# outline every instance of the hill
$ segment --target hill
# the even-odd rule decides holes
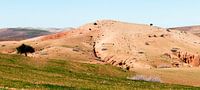
[[[0,29],[0,41],[16,41],[23,40],[31,38],[45,35],[52,34],[58,32],[63,31],[63,29],[55,28],[2,28],[4,29]]]
[[[191,26],[179,27],[169,28],[173,30],[177,30],[189,32],[194,34],[198,36],[200,36],[200,26],[198,25],[196,26]]]
[[[165,83],[181,84],[186,85],[200,86],[199,78],[194,78],[199,75],[199,70],[193,68],[198,68],[200,65],[200,57],[199,53],[200,49],[200,37],[196,36],[189,32],[185,32],[176,30],[167,29],[150,25],[138,24],[109,20],[102,20],[89,23],[69,31],[65,31],[49,35],[46,35],[25,40],[19,41],[10,41],[0,42],[0,52],[7,54],[16,54],[16,48],[23,43],[33,46],[36,50],[36,52],[28,55],[29,57],[49,59],[62,60],[70,60],[74,62],[80,63],[97,64],[110,64],[114,66],[119,67],[131,71],[136,71],[137,74],[150,75],[156,76],[160,77],[163,81]]]
[[[150,89],[154,90],[167,89],[180,89],[184,90],[193,89],[200,89],[197,87],[185,86],[181,85],[165,84],[149,82],[141,81],[135,81],[127,79],[128,76],[133,76],[135,72],[131,72],[124,70],[119,69],[121,68],[114,67],[110,65],[105,65],[91,64],[74,62],[70,60],[60,60],[48,59],[50,60],[45,59],[33,58],[25,57],[17,55],[12,55],[0,54],[0,88],[3,89],[57,89],[61,90],[72,89],[72,90],[77,89],[105,89],[114,90],[119,89],[117,90],[139,89]]]
[[[75,59],[86,61],[90,60],[91,61],[96,61],[93,59],[97,59],[103,62],[109,63],[115,66],[119,66],[120,67],[129,69],[134,68],[158,68],[163,66],[168,67],[198,67],[200,64],[200,58],[198,54],[200,47],[200,38],[190,33],[187,33],[180,31],[164,29],[159,27],[152,26],[139,24],[134,24],[115,21],[109,20],[101,20],[103,21],[98,21],[94,23],[90,23],[82,26],[76,29],[70,31],[66,31],[50,35],[43,36],[22,41],[18,42],[1,42],[0,45],[4,47],[0,48],[2,53],[15,53],[15,47],[19,46],[20,44],[25,43],[32,45],[36,49],[36,53],[33,54],[32,57],[36,57],[57,58],[62,59],[68,57]]]

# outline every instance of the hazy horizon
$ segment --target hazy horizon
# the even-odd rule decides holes
[[[77,27],[86,23],[92,22],[98,20],[106,19],[134,23],[147,24],[152,23],[157,26],[164,27],[176,27],[181,26],[200,25],[200,17],[199,19],[200,14],[198,11],[200,7],[200,1],[196,0],[191,1],[187,0],[175,0],[177,1],[171,0],[164,1],[156,0],[152,1],[140,0],[108,0],[86,0],[82,1],[78,0],[58,0],[54,1],[46,0],[5,0],[0,2],[0,12],[1,10],[0,19],[0,28],[12,27],[45,27],[43,28],[54,27],[60,28],[69,27]]]

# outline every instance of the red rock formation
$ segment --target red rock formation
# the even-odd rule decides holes
[[[178,51],[176,52],[172,52],[172,54],[168,57],[173,58],[171,57],[175,58],[174,57],[182,62],[190,65],[196,67],[200,66],[200,55],[196,54],[183,51]]]

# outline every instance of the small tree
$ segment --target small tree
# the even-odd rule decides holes
[[[34,48],[28,45],[22,44],[22,45],[16,48],[17,52],[17,54],[23,54],[24,53],[26,57],[27,55],[27,53],[34,53],[35,52]]]
[[[150,26],[153,26],[152,22],[151,24],[150,22]]]
[[[92,24],[97,25],[96,21],[95,23]]]

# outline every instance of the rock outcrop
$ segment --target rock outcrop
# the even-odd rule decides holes
[[[180,61],[179,62],[178,64],[178,62],[173,62],[172,65],[176,67],[179,67],[180,65],[180,63],[181,63],[186,64],[187,64],[192,67],[199,67],[200,65],[200,55],[197,53],[193,53],[185,51],[181,51],[180,49],[174,48],[172,49],[171,50],[171,54],[164,54],[174,60]]]

